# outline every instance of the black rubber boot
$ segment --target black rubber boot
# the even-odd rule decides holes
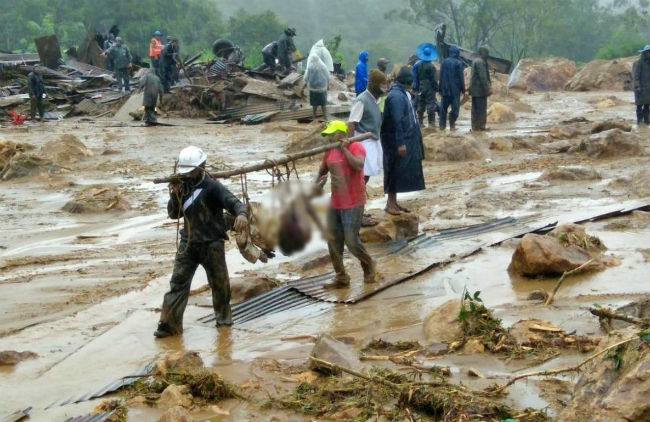
[[[160,321],[156,330],[153,335],[158,338],[162,338],[171,336],[175,335],[171,333],[170,330],[169,326],[164,322]]]

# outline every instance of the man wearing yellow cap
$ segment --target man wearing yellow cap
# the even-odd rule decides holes
[[[328,215],[328,229],[330,236],[328,243],[329,254],[336,274],[332,283],[325,287],[340,288],[349,286],[350,278],[345,269],[343,261],[343,250],[345,245],[350,253],[359,260],[364,273],[364,283],[374,283],[376,279],[375,263],[360,240],[359,235],[366,197],[364,175],[365,150],[361,143],[355,142],[343,141],[340,148],[331,149],[325,155],[317,176],[317,183],[324,183],[328,174],[331,174],[331,200]],[[342,121],[331,121],[321,133],[334,141],[342,141],[345,137],[348,129],[346,123]]]

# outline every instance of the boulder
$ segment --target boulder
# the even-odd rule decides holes
[[[594,105],[597,110],[603,110],[614,107],[617,105],[612,99],[605,99],[598,102]]]
[[[180,350],[168,354],[163,358],[157,361],[155,367],[155,374],[163,374],[169,371],[176,372],[193,372],[203,368],[204,365],[202,360],[197,351],[190,351]]]
[[[494,138],[490,140],[489,150],[495,150],[499,151],[506,152],[512,151],[514,147],[514,143],[511,139],[505,138],[499,137],[501,138]]]
[[[592,134],[598,133],[612,129],[619,129],[625,132],[631,132],[632,128],[632,124],[630,122],[620,119],[611,119],[600,122],[593,123],[591,130]]]
[[[166,410],[161,416],[158,420],[158,422],[192,422],[193,420],[191,416],[188,411],[184,407],[177,406]]]
[[[582,374],[574,388],[571,401],[558,416],[557,420],[570,421],[650,421],[650,403],[648,399],[650,392],[650,352],[647,343],[637,337],[638,328],[631,327],[627,329],[611,333],[609,337],[602,340],[597,349],[601,350],[625,339],[634,337],[635,339],[621,346],[614,351],[598,357],[585,365],[582,370]]]
[[[392,215],[386,214],[386,219],[381,221],[378,225],[370,227],[365,227],[360,230],[360,238],[365,243],[383,243],[392,240],[408,239],[418,235],[419,227],[419,216],[415,213],[403,213],[399,215]]]
[[[521,240],[514,252],[508,269],[522,275],[531,277],[547,275],[558,275],[576,268],[593,258],[588,251],[580,247],[573,245],[564,246],[559,239],[551,236],[546,236],[534,234],[526,234]],[[585,270],[603,269],[602,263],[593,261]]]
[[[190,408],[192,405],[192,396],[188,385],[181,385],[171,384],[163,391],[158,401],[158,406],[164,409],[170,409],[176,407]]]
[[[601,176],[598,171],[591,167],[577,166],[559,166],[552,169],[545,170],[539,179],[542,180],[565,180],[569,181],[590,180],[600,180]]]
[[[0,366],[11,365],[15,365],[20,362],[24,360],[37,358],[39,356],[35,353],[30,351],[26,351],[20,352],[9,350],[0,351]]]
[[[520,60],[508,79],[507,86],[512,89],[543,91],[547,91],[562,90],[567,82],[576,74],[576,67],[575,62],[565,58],[559,57],[554,58],[525,58]]]
[[[516,116],[515,115],[511,108],[501,103],[496,102],[491,104],[487,111],[487,123],[501,123],[512,122],[516,120]]]
[[[565,139],[561,139],[563,140],[559,140],[543,144],[540,147],[540,151],[547,154],[552,154],[565,153],[569,151],[575,144]]]
[[[362,364],[357,355],[356,351],[348,345],[326,334],[319,338],[311,352],[311,356],[349,369],[358,370],[362,369]],[[338,371],[332,371],[328,368],[313,361],[310,361],[310,368],[328,374],[335,373]]]
[[[595,158],[609,158],[623,156],[638,156],[644,153],[642,145],[639,138],[636,134],[625,132],[619,129],[612,129],[591,135],[583,140],[569,152],[584,152],[589,156]]]
[[[590,133],[590,129],[591,127],[588,122],[577,122],[579,123],[563,124],[554,126],[550,128],[549,134],[551,138],[556,139],[569,139],[573,138]]]
[[[633,85],[632,78],[632,67],[638,56],[610,60],[594,60],[588,63],[569,80],[565,86],[565,89],[571,91],[581,91],[604,90],[616,91],[631,90]]]
[[[438,161],[458,161],[481,160],[488,156],[488,149],[485,142],[472,136],[449,136],[431,135],[424,138],[423,142],[425,146],[427,160]]]
[[[424,319],[423,326],[423,331],[424,337],[428,344],[437,343],[451,343],[455,341],[459,341],[463,336],[463,330],[458,318],[461,307],[460,300],[453,299],[446,302],[434,310]]]
[[[62,208],[63,210],[74,214],[93,213],[99,213],[111,211],[125,211],[130,209],[131,207],[128,201],[124,196],[123,192],[116,186],[100,186],[90,186],[75,194],[73,199],[67,202]]]

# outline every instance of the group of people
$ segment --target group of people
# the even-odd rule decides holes
[[[275,40],[266,45],[261,51],[264,65],[262,71],[267,69],[272,72],[289,73],[293,65],[292,54],[297,51],[293,38],[296,36],[296,32],[295,28],[286,28],[280,36],[278,40]]]

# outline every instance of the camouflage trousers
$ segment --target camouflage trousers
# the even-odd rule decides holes
[[[198,265],[202,265],[205,270],[212,293],[212,301],[217,323],[217,326],[232,325],[232,319],[230,300],[230,286],[225,257],[224,242],[220,241],[205,243],[191,244],[187,248],[185,241],[181,241],[175,260],[173,273],[170,282],[170,290],[165,294],[162,307],[160,322],[165,324],[171,334],[178,334],[183,332],[183,316],[188,300],[192,280]]]

